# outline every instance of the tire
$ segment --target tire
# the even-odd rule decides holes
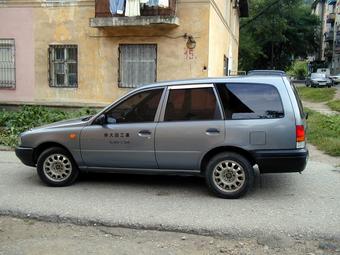
[[[211,159],[208,163],[205,172],[205,176],[208,187],[215,195],[222,198],[231,199],[235,199],[245,195],[248,190],[252,188],[254,181],[254,172],[253,168],[248,160],[244,157],[236,153],[230,152],[227,152],[218,154]],[[224,179],[218,178],[221,175],[224,175]]]
[[[70,185],[75,182],[79,174],[79,170],[75,162],[70,154],[64,149],[57,147],[52,147],[47,149],[41,153],[38,159],[37,164],[37,172],[40,178],[46,185],[56,187],[61,187]]]

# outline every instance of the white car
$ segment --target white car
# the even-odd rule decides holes
[[[340,83],[340,73],[337,74],[332,76],[330,76],[330,79],[335,83],[333,84],[337,84]]]

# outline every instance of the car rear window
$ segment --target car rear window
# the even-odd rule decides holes
[[[245,84],[217,84],[217,88],[221,99],[226,119],[265,119],[284,118],[284,113],[281,99],[277,90],[274,86],[266,84]]]

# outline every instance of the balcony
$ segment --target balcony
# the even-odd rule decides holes
[[[340,54],[340,44],[336,44],[334,50],[334,51],[336,54]]]
[[[327,23],[334,23],[335,21],[335,17],[336,17],[335,13],[329,13],[327,16]]]
[[[331,48],[327,47],[326,46],[325,51],[324,53],[325,57],[330,58],[332,58],[333,52]]]
[[[176,0],[169,0],[169,7],[163,8],[165,7],[143,5],[140,10],[140,16],[127,17],[127,16],[116,14],[112,15],[110,11],[109,0],[95,0],[95,18],[90,18],[90,27],[98,28],[111,27],[124,27],[157,26],[168,27],[170,28],[179,26],[179,19],[176,15]]]
[[[325,42],[332,42],[334,39],[334,30],[329,30],[329,31],[325,33]]]

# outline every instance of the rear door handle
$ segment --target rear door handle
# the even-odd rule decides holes
[[[206,134],[209,135],[218,135],[220,132],[221,131],[216,128],[209,128],[206,130]]]
[[[142,137],[146,137],[150,138],[151,136],[151,131],[147,130],[142,130],[138,132],[138,136]]]

